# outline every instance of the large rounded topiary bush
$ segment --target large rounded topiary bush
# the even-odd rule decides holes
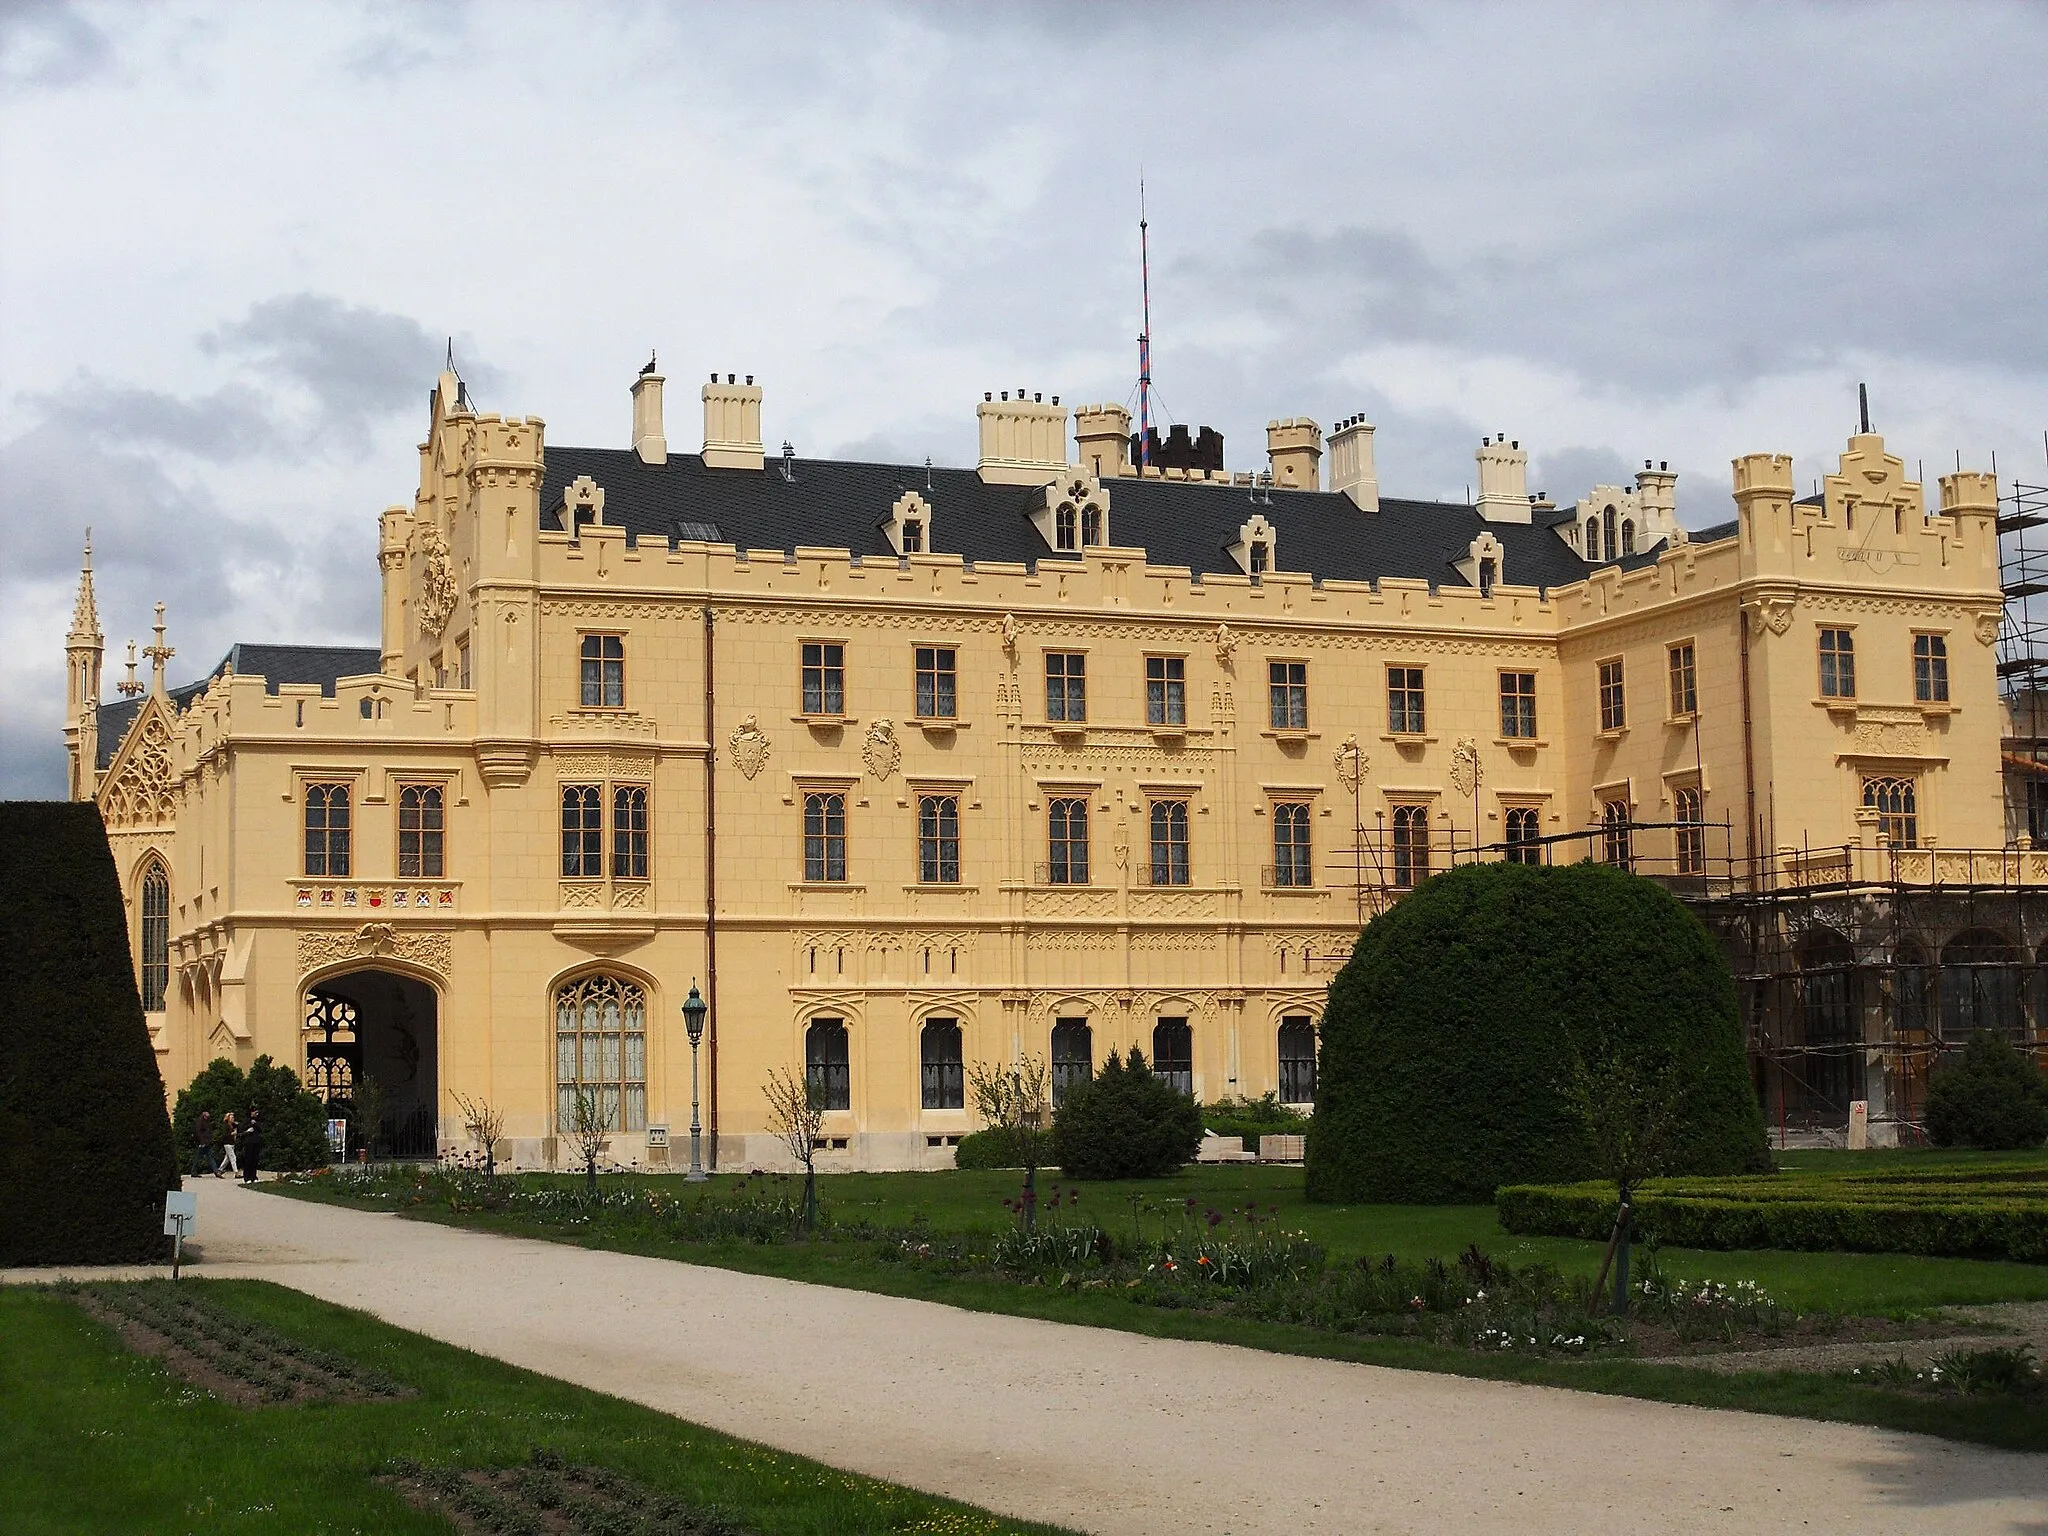
[[[1486,1202],[1501,1183],[1589,1180],[1604,1172],[1571,1087],[1575,1062],[1662,1062],[1674,1107],[1660,1162],[1670,1172],[1733,1173],[1769,1167],[1761,1114],[1751,1088],[1729,966],[1702,925],[1660,886],[1608,866],[1466,866],[1431,879],[1368,926],[1332,987],[1321,1031],[1317,1105],[1306,1143],[1309,1198],[1334,1202]]]
[[[1937,1064],[1930,1075],[1925,1116],[1929,1136],[1936,1146],[2007,1150],[2040,1147],[2048,1137],[2048,1081],[2030,1053],[2022,1053],[2001,1037],[1980,1030],[1962,1051]]]

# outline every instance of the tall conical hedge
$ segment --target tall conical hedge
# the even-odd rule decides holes
[[[167,1253],[162,1227],[163,1195],[180,1183],[164,1089],[144,1021],[115,866],[97,808],[90,803],[0,802],[0,993],[0,1265],[155,1261]]]
[[[1489,1201],[1499,1184],[1587,1180],[1603,1174],[1568,1087],[1574,1057],[1669,1053],[1685,1086],[1664,1162],[1669,1172],[1734,1173],[1769,1167],[1762,1117],[1748,1073],[1732,978],[1725,958],[1699,921],[1659,885],[1611,867],[1589,864],[1553,867],[1494,864],[1461,867],[1432,879],[1368,925],[1332,989],[1321,1029],[1317,1106],[1306,1144],[1309,1198],[1332,1202],[1468,1203]]]

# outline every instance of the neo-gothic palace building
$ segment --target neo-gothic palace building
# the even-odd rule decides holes
[[[819,461],[765,451],[759,386],[720,375],[704,386],[702,451],[670,453],[653,365],[633,383],[629,448],[549,446],[540,419],[477,413],[452,373],[434,388],[416,496],[381,515],[381,643],[362,649],[239,644],[199,683],[169,688],[160,614],[151,682],[106,705],[89,558],[68,647],[71,792],[101,805],[130,900],[143,996],[171,1090],[215,1056],[288,1061],[337,1101],[366,1073],[386,1087],[390,1135],[420,1151],[462,1140],[457,1093],[501,1108],[513,1157],[545,1164],[577,1089],[595,1088],[616,1117],[615,1157],[656,1161],[689,1124],[693,1066],[678,1007],[695,983],[712,1007],[702,1059],[704,1116],[725,1166],[773,1162],[762,1084],[774,1068],[806,1070],[828,1095],[827,1160],[871,1168],[942,1164],[964,1131],[963,1066],[1027,1053],[1050,1058],[1057,1087],[1131,1043],[1193,1094],[1312,1098],[1323,989],[1365,918],[1458,859],[1611,859],[1667,881],[1724,935],[1741,979],[1759,1086],[1774,1124],[1911,1121],[1930,1054],[1980,1022],[2031,1035],[2029,884],[2048,884],[2048,856],[2006,822],[1994,646],[2001,609],[1993,477],[1945,474],[1934,509],[1875,433],[1858,433],[1816,496],[1798,497],[1785,455],[1736,459],[1729,520],[1688,535],[1662,466],[1562,508],[1529,491],[1519,444],[1484,440],[1474,505],[1382,497],[1367,422],[1274,421],[1260,474],[1229,473],[1214,433],[1152,440],[1137,467],[1128,413],[1013,393],[982,400],[974,469]]]

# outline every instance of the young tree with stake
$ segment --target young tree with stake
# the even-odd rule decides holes
[[[770,1124],[772,1130],[804,1168],[803,1225],[807,1238],[814,1233],[816,1221],[815,1155],[825,1116],[823,1085],[784,1069],[772,1070],[763,1091],[770,1105]]]
[[[1023,1203],[1025,1229],[1035,1229],[1036,1171],[1047,1150],[1048,1070],[1043,1058],[1027,1054],[1008,1064],[976,1063],[968,1069],[968,1084],[977,1111],[986,1126],[1000,1131],[1015,1144],[1026,1173]]]

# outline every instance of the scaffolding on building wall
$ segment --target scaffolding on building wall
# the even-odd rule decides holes
[[[2037,844],[2048,840],[2048,531],[2048,486],[2019,482],[2001,499],[1997,525],[2004,606],[1997,648],[1997,669],[2011,729],[2003,745],[2009,837],[2027,836]],[[2044,434],[2044,452],[2048,452],[2048,434]]]

